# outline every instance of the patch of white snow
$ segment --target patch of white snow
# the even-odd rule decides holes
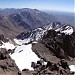
[[[8,50],[9,49],[14,49],[16,47],[14,45],[8,42],[4,43],[5,42],[1,42],[3,43],[2,47],[1,45],[0,48],[4,48]]]
[[[37,61],[41,59],[39,58],[38,58],[36,54],[33,52],[31,48],[32,48],[32,45],[30,44],[28,45],[26,45],[18,46],[13,54],[10,54],[11,58],[15,60],[15,62],[21,71],[24,69],[34,70],[33,69],[31,66],[31,62],[37,62]]]
[[[30,39],[23,39],[25,40],[18,39],[14,39],[15,43],[19,45],[20,45],[30,42]]]
[[[70,65],[69,67],[71,72],[75,72],[75,65]]]
[[[64,33],[68,35],[69,35],[73,33],[73,28],[69,26],[66,26],[64,30],[59,32]]]

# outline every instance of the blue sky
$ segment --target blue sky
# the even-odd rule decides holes
[[[74,4],[75,0],[0,0],[0,8],[30,8],[34,9],[47,10],[57,10],[61,11],[74,12],[74,9],[75,5]]]

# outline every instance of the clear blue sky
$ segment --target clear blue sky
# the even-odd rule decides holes
[[[49,10],[54,10],[67,11],[74,12],[74,9],[75,5],[74,4],[75,0],[0,0],[0,8],[29,8],[36,9]]]

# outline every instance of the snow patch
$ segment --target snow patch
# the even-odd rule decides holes
[[[64,29],[64,30],[59,31],[62,33],[66,33],[64,34],[69,35],[73,33],[73,27],[69,26],[66,26]]]
[[[15,43],[19,45],[22,45],[31,41],[30,40],[29,38],[27,39],[22,40],[20,39],[14,39]]]
[[[71,72],[75,72],[75,65],[69,65],[70,70]]]
[[[37,62],[37,61],[41,59],[39,58],[38,58],[36,54],[33,52],[31,48],[32,48],[32,44],[28,44],[30,45],[23,45],[19,46],[16,48],[14,53],[9,55],[11,56],[11,58],[15,60],[15,62],[21,71],[24,69],[34,70],[33,69],[31,66],[31,62]]]
[[[4,48],[8,50],[9,49],[14,49],[15,47],[12,43],[8,42],[4,43],[5,42],[1,42],[3,43],[1,47],[0,45],[0,48]]]
[[[37,42],[40,38],[41,40],[41,38],[46,31],[41,28],[36,28],[38,29],[35,29],[32,33],[29,38],[33,41],[36,40]]]

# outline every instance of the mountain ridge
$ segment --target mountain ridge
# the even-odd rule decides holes
[[[27,31],[28,29],[28,31],[36,28],[44,25],[48,25],[46,24],[49,23],[55,20],[54,16],[50,15],[52,16],[50,16],[47,14],[43,12],[36,9],[31,9],[26,8],[22,9],[4,9],[0,10],[0,34],[4,34],[6,37],[10,38],[14,38],[15,37],[20,33],[24,31]],[[6,31],[6,35],[5,33]],[[9,31],[9,35],[8,33]]]

